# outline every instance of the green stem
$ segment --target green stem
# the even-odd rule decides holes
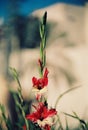
[[[25,117],[25,113],[22,106],[17,102],[16,103],[17,105],[20,109],[22,113],[22,117],[23,116],[26,127],[26,130],[29,130],[29,127],[27,119]]]
[[[43,71],[46,64],[46,56],[45,52],[46,42],[46,25],[47,17],[47,13],[46,11],[41,22],[40,23],[40,35],[41,39],[40,48],[40,58],[42,65],[40,67],[40,74],[42,78],[43,75]]]

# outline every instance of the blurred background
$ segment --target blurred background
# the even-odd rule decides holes
[[[86,108],[88,108],[88,98],[87,94],[88,88],[87,83],[88,85],[88,1],[86,0],[29,0],[1,0],[0,3],[0,91],[0,101],[5,104],[7,103],[8,91],[6,86],[10,86],[14,88],[15,84],[14,84],[9,71],[9,66],[14,68],[18,71],[20,80],[22,85],[23,93],[25,99],[28,99],[32,85],[31,80],[33,76],[39,77],[38,71],[37,60],[39,57],[40,33],[39,35],[39,23],[45,11],[47,11],[47,27],[46,31],[47,43],[46,50],[47,66],[49,70],[49,85],[48,100],[51,106],[53,106],[58,96],[63,92],[74,85],[79,84],[85,87],[73,96],[73,98],[71,94],[69,99],[73,99],[67,101],[63,100],[61,109],[67,111],[76,110],[82,117]],[[70,106],[66,110],[65,102],[69,102]],[[81,104],[85,103],[85,105]],[[80,109],[78,109],[81,108],[81,112]],[[87,116],[88,119],[88,115]]]
[[[2,0],[0,2],[0,51],[1,55],[0,60],[1,60],[0,67],[0,75],[7,75],[8,71],[9,59],[12,52],[19,49],[35,48],[39,47],[40,42],[39,29],[39,21],[42,17],[44,13],[44,11],[48,11],[47,34],[47,46],[53,43],[54,45],[57,41],[59,46],[60,45],[65,44],[65,46],[74,46],[80,44],[85,44],[86,42],[86,32],[88,31],[84,30],[87,28],[87,0],[77,0],[79,1],[73,0],[44,0],[46,1],[36,0],[33,1],[29,0],[6,0],[2,1]],[[63,41],[59,40],[63,39]],[[3,66],[2,68],[2,64],[3,62]]]

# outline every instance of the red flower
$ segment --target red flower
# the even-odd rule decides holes
[[[35,77],[32,78],[33,87],[36,88],[40,90],[46,86],[48,85],[48,77],[47,76],[49,72],[48,71],[46,67],[43,77],[38,79]]]
[[[41,101],[38,105],[38,107],[35,106],[33,107],[37,110],[31,114],[28,114],[26,117],[26,119],[30,120],[35,123],[38,123],[38,125],[46,130],[50,130],[50,124],[51,126],[50,117],[51,117],[57,114],[57,111],[54,109],[49,109],[46,107],[48,106],[43,103]],[[49,118],[49,122],[48,120]]]

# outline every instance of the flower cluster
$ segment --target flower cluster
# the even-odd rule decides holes
[[[35,109],[35,111],[33,113],[26,115],[26,119],[31,121],[35,124],[36,122],[40,127],[41,128],[45,130],[50,130],[52,125],[54,124],[54,121],[52,117],[57,114],[57,112],[54,108],[48,109],[48,106],[47,101],[43,102],[43,101],[41,102],[40,100],[43,95],[44,97],[45,92],[47,92],[48,78],[48,74],[49,72],[47,68],[45,68],[44,71],[44,73],[42,77],[38,79],[35,77],[32,78],[33,88],[32,86],[32,91],[36,93],[36,98],[38,102],[38,105],[37,106],[33,105],[33,106]],[[23,129],[26,130],[26,126],[24,124]]]
[[[54,115],[57,115],[57,113],[56,109],[52,108],[49,109],[48,107],[47,98],[45,100],[45,95],[47,92],[48,78],[48,74],[49,72],[46,66],[45,67],[46,63],[45,47],[46,44],[45,43],[46,39],[45,41],[45,34],[46,18],[47,14],[46,12],[43,18],[43,22],[41,24],[40,33],[41,37],[40,52],[41,52],[40,55],[40,59],[38,60],[40,71],[40,78],[33,77],[32,80],[32,84],[33,84],[32,88],[32,92],[34,92],[37,100],[38,101],[38,105],[37,106],[33,105],[33,106],[35,109],[35,111],[31,113],[26,115],[26,119],[32,121],[34,124],[34,126],[37,122],[37,124],[41,129],[46,130],[51,130],[51,126],[55,123],[54,118],[53,120]],[[27,128],[26,124],[25,126],[24,124],[23,129],[26,130]]]

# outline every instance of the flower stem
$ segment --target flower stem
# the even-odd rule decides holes
[[[43,75],[43,71],[46,64],[46,54],[45,50],[46,44],[46,25],[47,17],[47,13],[46,11],[43,17],[41,22],[40,23],[40,35],[41,39],[40,48],[40,59],[41,63],[40,68],[40,74],[42,78]]]

